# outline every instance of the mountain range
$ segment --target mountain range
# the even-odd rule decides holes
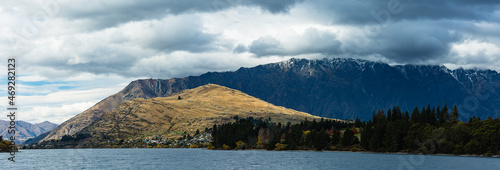
[[[500,117],[500,74],[493,70],[461,69],[450,70],[444,66],[430,65],[390,65],[386,63],[346,58],[321,59],[320,60],[292,59],[281,62],[261,65],[250,68],[241,68],[235,71],[223,72],[210,72],[197,76],[191,76],[183,78],[161,79],[141,79],[132,82],[121,91],[103,100],[87,110],[65,122],[50,132],[40,136],[35,141],[41,140],[58,139],[67,134],[75,134],[102,117],[106,113],[119,106],[122,102],[137,98],[148,99],[158,97],[167,97],[186,89],[190,89],[209,84],[216,84],[235,89],[273,104],[323,117],[343,119],[353,119],[358,117],[364,120],[370,119],[374,110],[398,106],[403,110],[413,110],[416,106],[420,108],[429,104],[434,106],[457,105],[459,109],[461,119],[467,119],[472,116],[477,116],[481,118],[494,117]]]
[[[16,144],[20,144],[27,140],[49,131],[53,129],[58,125],[47,121],[41,123],[33,124],[27,122],[21,121],[16,121],[15,131],[16,133],[15,138],[17,139],[14,141]],[[6,140],[8,139],[6,138],[11,136],[8,132],[10,124],[10,121],[8,121],[0,120],[0,136],[4,136],[2,137]]]

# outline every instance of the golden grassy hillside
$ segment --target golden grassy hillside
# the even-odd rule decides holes
[[[274,105],[246,94],[240,91],[213,84],[210,84],[193,89],[185,90],[180,93],[167,97],[162,97],[147,99],[134,99],[123,103],[112,111],[103,115],[103,117],[92,124],[82,132],[89,133],[94,136],[100,136],[105,135],[112,138],[123,138],[140,136],[161,135],[165,137],[177,137],[181,131],[193,132],[197,130],[203,130],[211,127],[215,124],[220,124],[235,121],[230,117],[237,116],[241,118],[247,117],[262,118],[271,118],[273,122],[299,122],[307,117],[309,120],[314,119],[320,119],[320,117]],[[182,99],[178,99],[179,95]]]

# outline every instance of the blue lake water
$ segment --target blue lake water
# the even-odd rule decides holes
[[[16,154],[16,162],[8,162],[9,153],[0,153],[0,169],[119,169],[288,169],[403,169],[500,169],[500,158],[445,156],[417,155],[381,154],[369,153],[341,152],[288,151],[258,151],[254,150],[240,151],[217,151],[201,149],[54,149],[50,150],[24,150]]]

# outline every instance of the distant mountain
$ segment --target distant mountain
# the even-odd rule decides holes
[[[135,99],[124,102],[118,107],[111,112],[105,113],[101,118],[82,130],[81,133],[86,133],[91,135],[96,139],[129,139],[129,137],[138,137],[145,134],[161,135],[170,138],[177,138],[182,136],[182,132],[194,132],[198,130],[202,131],[206,128],[210,128],[215,124],[221,124],[235,121],[234,117],[244,118],[248,117],[268,119],[285,124],[290,121],[297,123],[307,118],[310,120],[315,119],[319,120],[321,118],[302,112],[276,106],[236,90],[213,84],[209,84],[192,89],[188,89],[169,97],[160,97],[148,99]]]
[[[53,129],[59,125],[52,123],[48,121],[43,121],[45,122],[35,124],[35,126],[41,127],[39,128],[46,130],[44,131],[49,131]]]
[[[27,122],[21,121],[16,121],[16,126],[15,131],[16,133],[15,138],[16,138],[15,142],[16,144],[20,144],[29,139],[40,135],[53,129],[58,125],[47,121],[41,123],[33,124]],[[10,134],[8,132],[10,124],[10,121],[8,121],[0,120],[0,136],[2,136],[7,140],[8,135],[10,138]]]
[[[402,110],[412,110],[416,105],[420,108],[429,104],[434,106],[448,104],[449,108],[456,104],[459,108],[461,118],[466,118],[477,115],[483,119],[489,117],[500,117],[500,74],[493,70],[463,69],[451,70],[443,66],[421,65],[400,65],[392,66],[385,63],[354,59],[334,58],[318,60],[295,59],[248,68],[241,68],[233,72],[209,72],[203,75],[169,79],[145,79],[133,81],[121,91],[105,99],[89,109],[65,122],[46,135],[42,140],[58,139],[65,134],[73,134],[81,130],[124,101],[136,98],[144,98],[165,97],[178,92],[212,83],[239,90],[273,104],[309,113],[318,116],[343,119],[352,119],[359,117],[365,120],[370,119],[374,110],[381,109],[386,109],[393,106],[400,106]]]

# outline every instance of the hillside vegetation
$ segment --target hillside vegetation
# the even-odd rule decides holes
[[[78,134],[89,134],[95,140],[99,141],[104,139],[123,140],[154,135],[158,135],[169,138],[176,138],[182,136],[183,132],[193,133],[197,130],[202,130],[206,128],[211,128],[213,124],[222,124],[235,121],[234,117],[247,117],[271,119],[275,122],[287,123],[288,122],[297,123],[306,118],[311,119],[322,119],[316,116],[286,108],[273,105],[261,100],[236,90],[214,84],[210,84],[193,89],[185,90],[170,97],[162,97],[147,99],[135,99],[125,102],[111,112],[105,114],[98,120],[83,130]]]

